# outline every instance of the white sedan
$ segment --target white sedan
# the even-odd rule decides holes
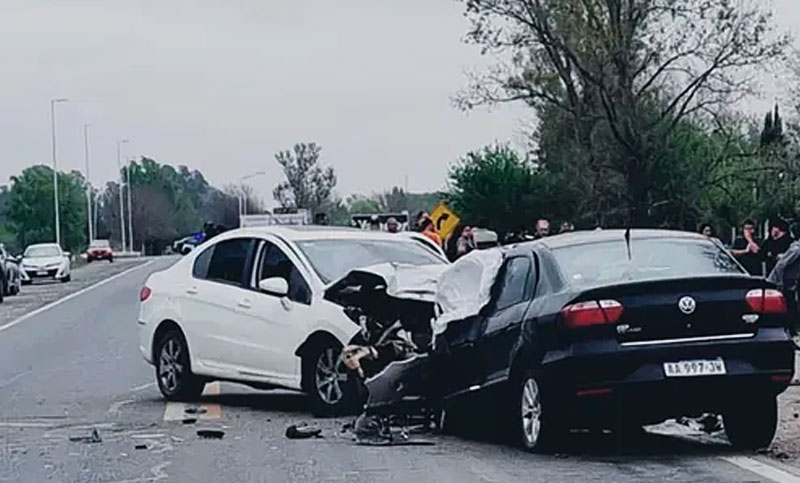
[[[29,284],[38,279],[48,279],[68,283],[71,279],[71,268],[70,253],[62,251],[61,247],[57,244],[53,243],[46,243],[44,244],[37,244],[28,246],[24,252],[20,263],[21,267],[20,273],[22,284]]]
[[[417,265],[446,264],[445,259],[419,241],[386,233],[323,227],[259,227],[233,230],[213,238],[166,270],[150,276],[140,293],[139,342],[144,359],[155,366],[157,383],[164,397],[170,400],[190,400],[200,395],[206,382],[213,380],[241,382],[257,388],[284,388],[308,392],[315,414],[333,414],[350,407],[355,396],[339,358],[341,350],[359,331],[360,327],[346,316],[343,308],[323,298],[325,288],[355,268],[390,262]]]

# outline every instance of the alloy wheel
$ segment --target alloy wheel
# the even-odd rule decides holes
[[[541,432],[541,418],[542,408],[539,388],[537,382],[532,378],[528,378],[523,385],[521,406],[522,430],[526,444],[530,447],[536,446]]]
[[[347,379],[347,375],[344,371],[344,366],[341,362],[337,351],[334,348],[330,347],[321,352],[316,364],[315,377],[315,383],[316,389],[321,400],[325,403],[331,405],[337,404],[343,397],[343,386]]]
[[[181,355],[182,345],[176,338],[170,338],[162,346],[159,357],[159,376],[162,386],[166,391],[171,393],[176,392],[179,388],[184,371],[184,366],[180,361]]]

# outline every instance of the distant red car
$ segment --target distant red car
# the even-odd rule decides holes
[[[91,243],[87,251],[87,262],[91,262],[95,260],[108,260],[109,262],[113,262],[113,252],[111,248],[109,240],[93,240]]]

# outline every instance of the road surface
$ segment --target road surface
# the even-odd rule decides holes
[[[797,481],[788,472],[763,464],[764,457],[734,453],[723,443],[691,438],[647,434],[632,444],[617,444],[611,436],[574,435],[570,454],[533,455],[484,439],[431,436],[435,446],[357,447],[342,429],[345,419],[311,420],[302,397],[290,393],[258,392],[234,385],[212,383],[197,406],[163,402],[155,386],[153,370],[141,358],[137,348],[138,291],[149,272],[167,267],[172,259],[157,259],[129,270],[0,331],[0,481],[41,482],[320,482],[434,482],[599,481],[630,482],[647,480],[689,482]],[[283,435],[288,424],[311,421],[323,427],[324,439],[289,440]],[[224,430],[223,440],[199,439],[197,429]],[[188,424],[182,420],[188,416],[199,420]],[[187,415],[186,410],[198,409],[199,414]]]

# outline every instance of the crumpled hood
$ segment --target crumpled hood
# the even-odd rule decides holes
[[[485,250],[476,250],[459,259],[442,272],[438,280],[436,300],[437,317],[432,323],[434,336],[443,333],[450,322],[461,320],[479,313],[483,307],[487,305],[491,299],[491,290],[504,260],[504,253],[500,248]]]
[[[31,258],[27,257],[23,258],[22,262],[23,266],[44,267],[51,264],[60,264],[64,262],[66,258],[59,256],[54,257],[41,257]]]
[[[386,263],[352,270],[342,278],[330,285],[325,292],[325,299],[343,306],[353,305],[360,306],[379,293],[394,299],[433,303],[436,299],[436,286],[440,275],[449,265],[443,264],[418,266],[390,263]]]

